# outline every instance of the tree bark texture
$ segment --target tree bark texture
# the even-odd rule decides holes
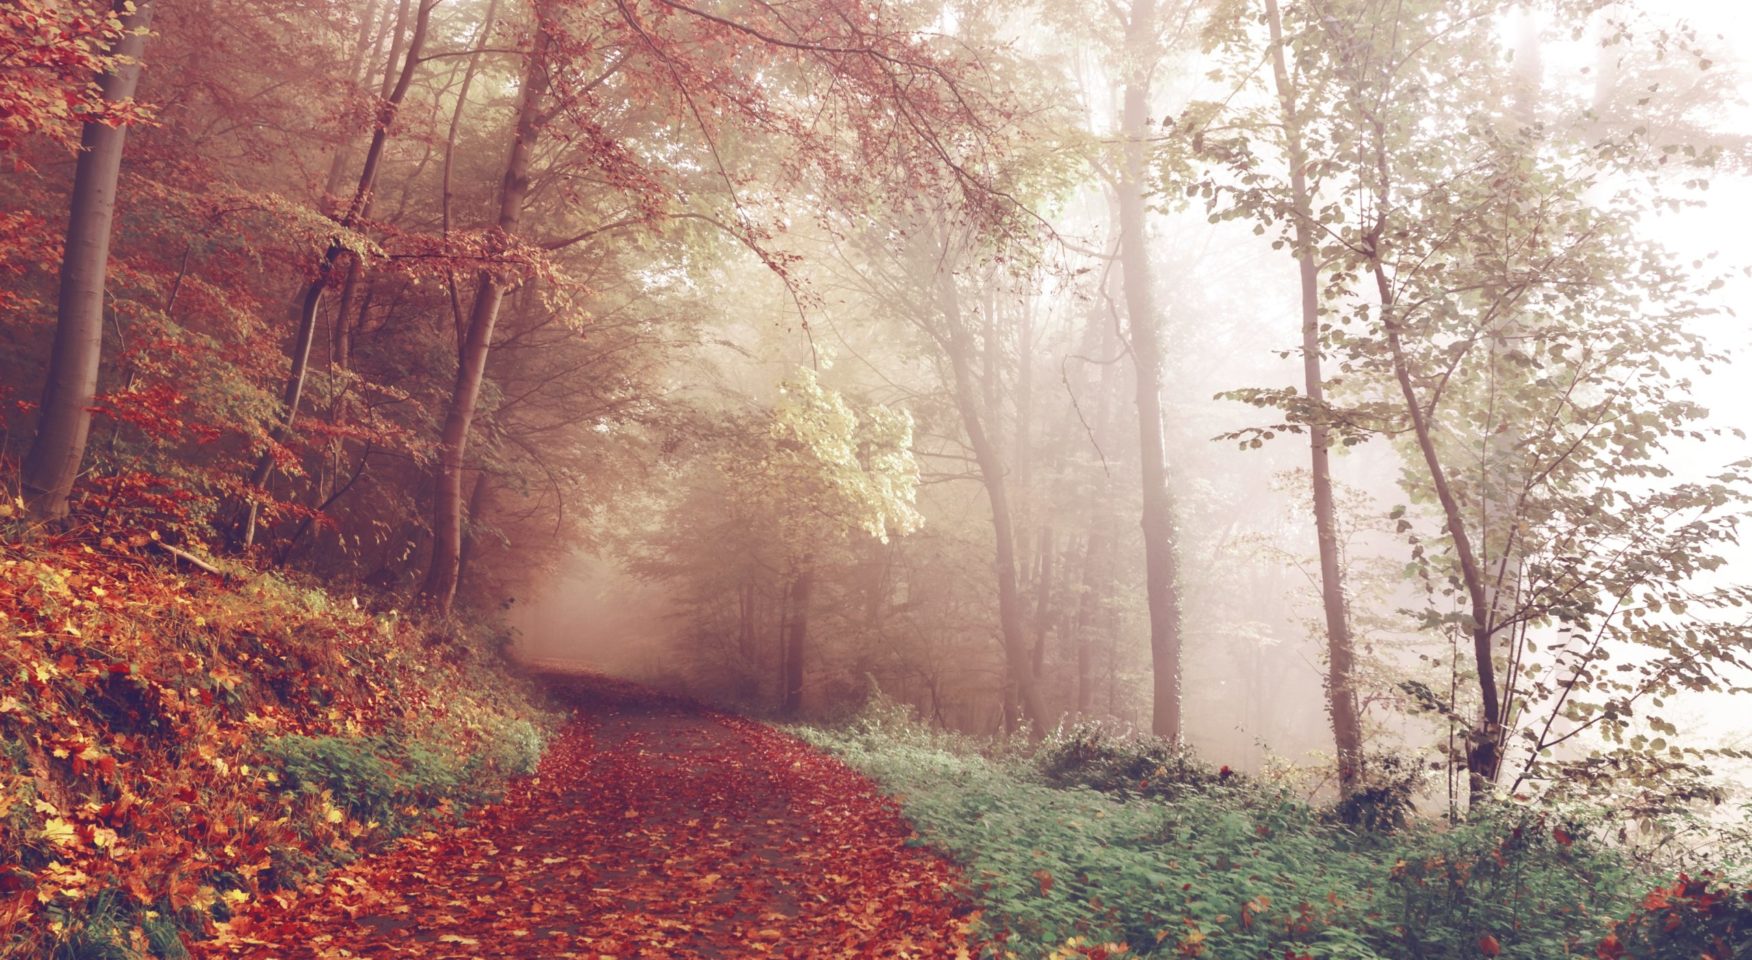
[[[119,176],[127,127],[90,123],[84,125],[71,198],[57,305],[57,322],[36,434],[22,466],[22,487],[31,515],[40,519],[57,519],[67,514],[69,496],[84,458],[101,363],[106,278]],[[139,0],[130,13],[126,3],[120,0],[114,5],[125,30],[109,52],[116,62],[98,81],[106,105],[130,100],[137,89],[152,11],[152,0]]]

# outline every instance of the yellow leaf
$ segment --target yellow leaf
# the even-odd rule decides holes
[[[100,849],[112,852],[118,838],[117,832],[110,828],[98,826],[93,828],[93,844]]]
[[[46,838],[52,842],[65,846],[73,845],[77,840],[77,832],[75,827],[72,823],[61,817],[51,817],[46,820],[43,830]]]

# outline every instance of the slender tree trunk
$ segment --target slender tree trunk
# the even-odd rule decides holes
[[[1394,374],[1411,421],[1418,448],[1428,470],[1459,563],[1462,583],[1468,597],[1470,613],[1468,631],[1471,635],[1483,711],[1482,725],[1471,733],[1467,757],[1470,798],[1475,804],[1484,798],[1495,780],[1500,758],[1501,728],[1501,703],[1495,674],[1488,590],[1458,499],[1449,484],[1442,459],[1435,445],[1433,429],[1414,384],[1404,346],[1398,318],[1393,316],[1395,305],[1391,285],[1379,260],[1372,261],[1382,312],[1382,322],[1392,360]],[[1373,259],[1373,239],[1369,248]]]
[[[441,167],[440,218],[442,238],[448,243],[451,234],[454,193],[452,183],[454,156],[461,123],[465,113],[473,83],[479,67],[481,55],[488,43],[497,16],[498,0],[490,0],[472,53],[468,59],[449,125]],[[447,283],[459,349],[466,336],[463,313],[455,270],[451,269],[447,271]]]
[[[1079,715],[1087,716],[1092,709],[1094,694],[1094,675],[1095,637],[1104,621],[1101,615],[1106,606],[1111,587],[1113,541],[1107,524],[1098,519],[1092,528],[1086,546],[1082,574],[1081,590],[1075,624],[1076,650],[1076,709]]]
[[[814,572],[806,561],[794,578],[790,592],[791,614],[786,632],[783,677],[784,681],[781,711],[785,717],[796,717],[801,713],[803,703],[805,655]]]
[[[281,418],[270,433],[270,447],[261,453],[247,481],[247,501],[230,540],[233,548],[248,548],[254,542],[259,504],[256,494],[264,488],[274,468],[273,447],[283,442],[297,418],[308,371],[311,348],[314,340],[321,303],[336,264],[348,249],[338,240],[329,245],[318,267],[317,276],[307,285],[302,302],[298,327],[291,350],[292,366],[283,390]],[[369,215],[375,184],[392,122],[420,64],[432,9],[438,0],[421,0],[399,73],[378,118],[354,194],[338,222],[343,230]]]
[[[1022,599],[1017,590],[1014,527],[1001,452],[992,440],[980,411],[972,363],[974,346],[962,314],[953,276],[946,267],[938,275],[939,297],[947,334],[945,340],[953,370],[956,404],[973,449],[992,512],[996,548],[995,565],[998,584],[1000,625],[1007,670],[1032,739],[1045,736],[1046,713],[1030,667]]]
[[[1050,525],[1041,527],[1038,540],[1039,571],[1034,622],[1034,643],[1032,653],[1032,673],[1037,682],[1041,681],[1045,672],[1046,650],[1052,610],[1051,599],[1054,586],[1054,528]]]
[[[378,17],[378,0],[369,0],[361,19],[352,54],[349,60],[347,75],[350,84],[357,88],[361,82],[367,56],[374,46],[372,38]],[[354,136],[349,132],[337,146],[332,156],[324,188],[324,197],[334,197],[341,187],[354,145]],[[402,13],[405,19],[407,4],[404,0]],[[390,69],[394,69],[392,56]],[[394,26],[399,29],[400,23]]]
[[[507,283],[484,269],[478,276],[475,298],[461,348],[457,376],[441,434],[434,504],[434,540],[431,564],[423,592],[438,610],[448,613],[455,593],[463,521],[462,476],[469,433],[483,383],[488,353]],[[496,226],[501,244],[515,234],[529,190],[529,165],[539,135],[540,107],[548,86],[546,55],[550,40],[545,26],[539,22],[522,80],[515,130],[500,191]]]
[[[1151,731],[1156,735],[1173,741],[1181,739],[1181,613],[1177,579],[1177,549],[1172,497],[1168,487],[1166,444],[1162,398],[1164,372],[1162,334],[1152,288],[1153,275],[1147,250],[1146,207],[1148,114],[1150,74],[1158,53],[1154,0],[1133,0],[1125,38],[1126,62],[1122,110],[1122,174],[1118,186],[1121,235],[1120,256],[1133,356],[1137,371],[1136,394],[1140,435],[1143,531],[1153,679]]]
[[[119,177],[127,128],[91,122],[84,126],[70,203],[57,306],[57,323],[36,433],[23,465],[22,486],[32,517],[54,520],[66,516],[69,496],[84,458],[101,361],[106,276]],[[104,102],[112,105],[132,98],[139,82],[143,52],[152,14],[152,0],[140,0],[131,6],[119,0],[113,5],[125,30],[109,52],[116,59],[111,70],[98,79]]]
[[[1089,355],[1101,358],[1100,376],[1097,381],[1092,421],[1087,425],[1093,444],[1102,457],[1102,472],[1089,499],[1088,535],[1074,632],[1077,646],[1077,713],[1089,716],[1094,705],[1096,639],[1106,632],[1115,632],[1113,595],[1117,560],[1117,518],[1112,470],[1106,460],[1117,428],[1114,408],[1120,389],[1119,338],[1116,326],[1100,308],[1090,315],[1086,337]],[[1111,649],[1113,641],[1110,635],[1106,646]]]
[[[1425,462],[1459,566],[1462,585],[1469,603],[1468,632],[1471,636],[1483,716],[1480,724],[1470,732],[1467,759],[1470,802],[1476,804],[1486,799],[1499,771],[1503,733],[1501,699],[1495,672],[1489,588],[1457,497],[1452,488],[1436,442],[1430,415],[1418,394],[1403,339],[1402,318],[1396,315],[1398,306],[1392,283],[1380,254],[1380,244],[1388,229],[1388,211],[1392,210],[1392,178],[1385,130],[1379,118],[1369,119],[1374,168],[1373,199],[1379,214],[1362,242],[1367,267],[1376,283],[1381,323],[1392,366],[1421,457]]]
[[[755,651],[757,630],[756,625],[755,584],[751,580],[744,583],[739,591],[739,611],[738,653],[746,660],[753,658]]]
[[[459,555],[458,572],[459,590],[471,568],[471,562],[478,551],[479,529],[486,515],[487,500],[490,491],[488,471],[477,470],[468,501],[467,510],[468,524],[465,530]]]
[[[1316,414],[1309,425],[1310,473],[1321,577],[1321,594],[1326,626],[1328,670],[1327,680],[1328,710],[1335,741],[1341,793],[1349,795],[1360,780],[1364,759],[1359,705],[1355,684],[1355,658],[1344,587],[1330,459],[1330,432],[1322,413],[1324,407],[1319,278],[1313,224],[1313,202],[1306,174],[1307,163],[1297,95],[1286,61],[1278,0],[1264,0],[1272,44],[1271,55],[1288,160],[1295,250],[1300,282],[1304,391]]]

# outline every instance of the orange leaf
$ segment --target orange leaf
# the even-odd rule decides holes
[[[1050,872],[1044,869],[1040,869],[1035,871],[1032,875],[1038,882],[1041,896],[1045,896],[1049,894],[1054,884],[1054,877]]]

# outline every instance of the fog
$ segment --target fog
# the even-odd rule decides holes
[[[799,712],[825,719],[848,715],[879,689],[929,722],[985,737],[1014,729],[992,566],[991,508],[956,410],[954,373],[916,312],[929,306],[931,254],[861,243],[857,226],[795,224],[804,302],[757,261],[727,267],[740,297],[707,321],[700,344],[669,361],[668,400],[734,414],[760,436],[765,412],[795,391],[799,369],[854,402],[907,411],[920,475],[917,528],[846,538],[814,590]],[[1164,320],[1164,426],[1178,547],[1185,741],[1208,760],[1248,771],[1301,768],[1311,791],[1328,787],[1333,752],[1317,541],[1307,502],[1308,447],[1302,434],[1281,435],[1252,450],[1223,435],[1276,422],[1281,413],[1216,396],[1232,389],[1301,387],[1297,263],[1245,218],[1213,223],[1203,203],[1154,196],[1148,250]],[[1013,269],[965,261],[961,292],[992,338],[972,361],[1001,435],[1025,437],[1004,468],[1015,492],[1017,576],[1050,718],[1149,731],[1151,658],[1139,505],[1136,411],[1127,382],[1102,383],[1125,356],[1089,318],[1120,313],[1111,186],[1082,169],[1077,182],[1040,207],[1052,234],[1043,254]],[[598,536],[511,603],[519,657],[644,679],[755,712],[785,712],[785,644],[794,620],[780,532],[730,534],[713,522],[751,515],[735,472],[703,480],[697,460],[729,455],[692,435],[674,443],[654,475],[678,489],[608,501],[590,520]],[[1752,455],[1752,391],[1744,374],[1752,291],[1742,237],[1752,194],[1744,160],[1751,28],[1728,5],[1701,2],[1650,6],[1657,19],[1689,18],[1700,25],[1729,89],[1708,124],[1732,154],[1703,192],[1658,184],[1696,204],[1647,213],[1637,230],[1696,271],[1727,277],[1689,329],[1736,359],[1691,370],[1690,396],[1711,411],[1704,425],[1731,432],[1701,440],[1676,437],[1658,457],[1678,482],[1706,483],[1727,464]],[[1334,449],[1349,606],[1359,653],[1359,696],[1370,750],[1442,755],[1454,726],[1416,707],[1398,682],[1445,676],[1464,645],[1414,621],[1424,597],[1405,571],[1409,547],[1392,511],[1408,504],[1419,535],[1439,540],[1441,521],[1427,494],[1408,495],[1406,478],[1422,469],[1411,444],[1379,437]],[[1074,83],[1071,124],[1093,138],[1115,137],[1121,79],[1097,42],[1055,35],[1048,23],[1005,28],[1055,83]],[[1665,713],[1690,745],[1752,746],[1748,711],[1731,687],[1752,685],[1752,673],[1724,662],[1717,685],[1668,696]],[[1596,96],[1597,36],[1557,32],[1537,52],[1553,128],[1565,103]],[[1156,68],[1153,113],[1171,118],[1224,91],[1219,55],[1182,45]],[[1079,609],[1093,589],[1112,624],[1106,647],[1088,655],[1068,649],[1091,615]],[[1752,584],[1752,546],[1726,543],[1724,567],[1699,575],[1703,584]],[[1101,524],[1101,503],[1116,515],[1116,567],[1086,560]],[[1715,778],[1744,800],[1745,764],[1715,759]],[[1509,17],[1498,30],[1510,47],[1527,31]],[[941,24],[946,32],[981,29],[969,19]],[[1054,552],[1058,573],[1042,572],[1041,550]],[[1603,195],[1621,186],[1611,175],[1593,188]],[[1230,107],[1261,94],[1230,92]]]

